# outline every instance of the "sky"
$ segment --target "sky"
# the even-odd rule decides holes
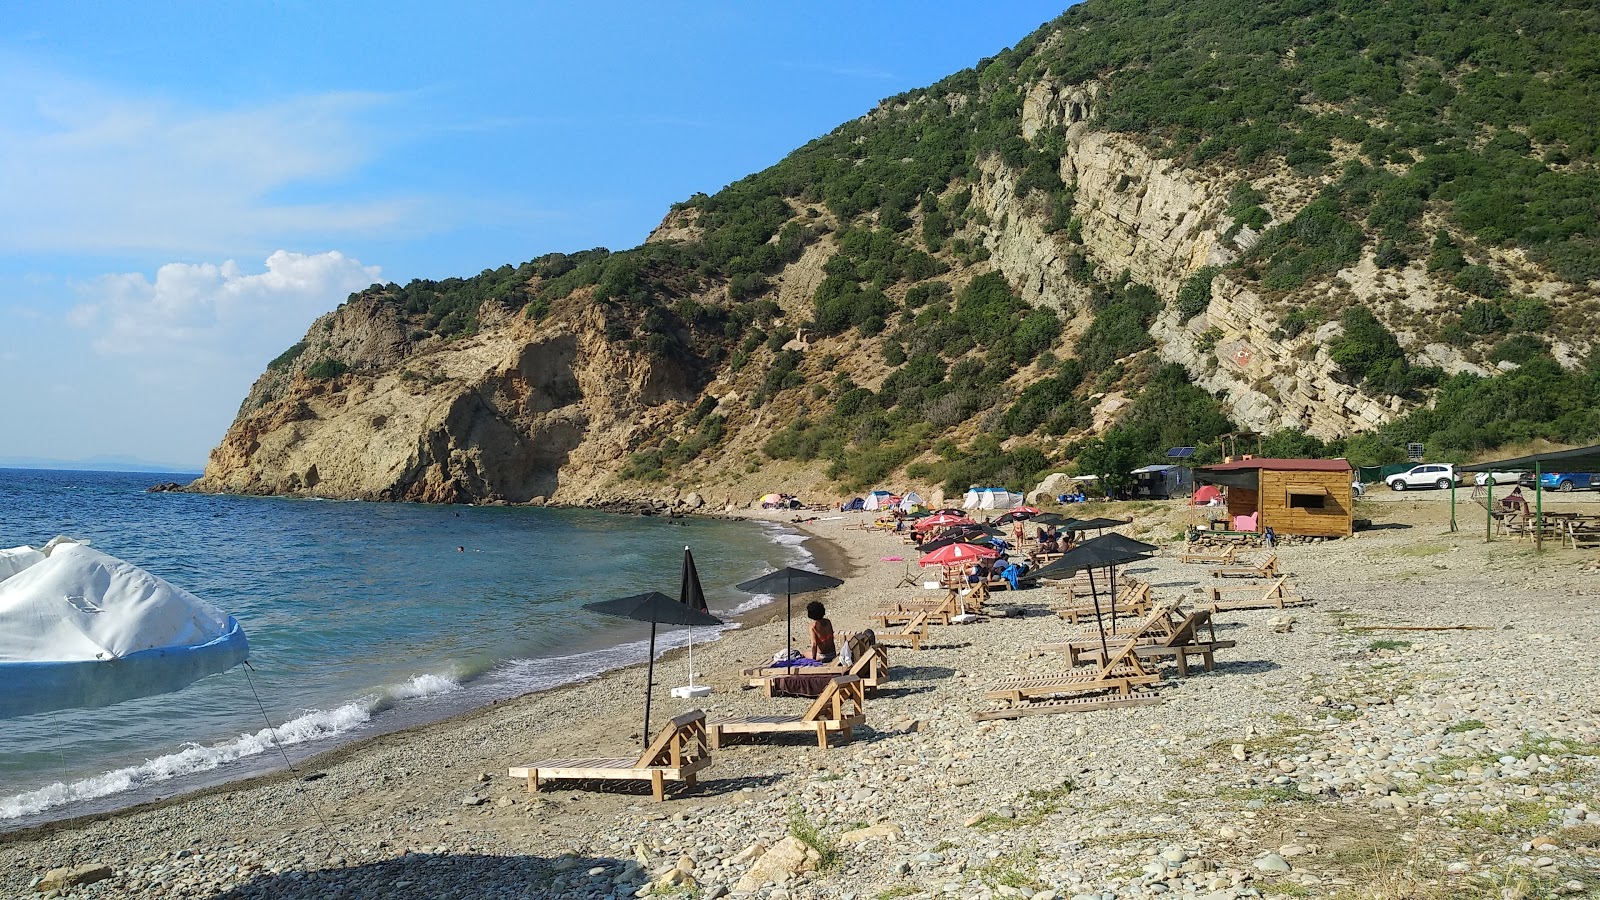
[[[370,283],[464,276],[554,251],[636,247],[674,203],[756,172],[891,95],[935,81],[1010,46],[1064,9],[1066,2],[579,3],[517,2],[464,4],[259,2],[8,4],[0,25],[0,265],[0,461],[126,458],[199,471],[265,364],[301,337],[314,319]]]

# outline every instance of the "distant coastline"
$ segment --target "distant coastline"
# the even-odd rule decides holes
[[[153,463],[126,457],[94,457],[76,460],[66,460],[32,457],[0,457],[0,470],[11,469],[66,471],[118,472],[138,474],[160,474],[181,475],[198,477],[203,471],[203,466]]]

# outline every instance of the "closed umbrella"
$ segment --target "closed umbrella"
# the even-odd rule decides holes
[[[643,741],[647,747],[650,740],[650,714],[653,689],[653,670],[657,624],[686,625],[721,625],[723,620],[658,592],[653,592],[587,604],[583,608],[604,614],[650,623],[651,627],[649,644]]]
[[[704,613],[710,613],[690,547],[685,546],[680,585],[680,602],[686,606]],[[688,630],[688,649],[689,681],[687,689],[674,689],[675,696],[680,693],[687,698],[711,692],[709,687],[697,689],[695,683],[695,673],[692,654],[693,650],[692,625]]]
[[[781,589],[786,595],[786,663],[793,655],[792,624],[792,597],[794,593],[803,593],[834,588],[843,584],[842,580],[825,574],[809,570],[787,567],[735,585],[737,589],[752,593],[775,594]]]

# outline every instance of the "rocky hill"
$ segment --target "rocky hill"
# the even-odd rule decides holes
[[[322,318],[256,382],[197,489],[387,499],[593,502],[607,497],[703,494],[715,500],[773,489],[844,492],[890,480],[952,490],[977,480],[1023,486],[1054,467],[1112,475],[1178,443],[1208,447],[1237,426],[1270,433],[1269,449],[1386,462],[1410,439],[1456,458],[1535,437],[1572,442],[1600,436],[1600,172],[1600,11],[1585,2],[1480,0],[1328,5],[1297,0],[1087,0],[1007,50],[930,87],[891,98],[763,172],[676,206],[641,248],[551,255],[464,279],[372,287]]]

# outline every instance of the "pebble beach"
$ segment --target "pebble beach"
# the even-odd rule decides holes
[[[644,665],[499,703],[453,720],[361,741],[275,774],[112,814],[0,835],[0,897],[299,898],[620,898],[642,896],[816,900],[958,897],[1052,900],[1281,897],[1465,898],[1600,897],[1600,715],[1596,554],[1503,539],[1485,544],[1481,528],[1449,532],[1447,503],[1410,497],[1364,505],[1379,527],[1347,539],[1279,548],[1281,566],[1311,606],[1218,613],[1217,634],[1238,646],[1218,652],[1215,672],[1163,670],[1159,705],[975,722],[985,685],[1005,676],[1061,671],[1066,660],[1037,646],[1068,635],[1049,587],[992,596],[1011,616],[936,628],[923,650],[890,650],[891,680],[867,698],[868,725],[826,751],[807,734],[736,742],[719,751],[697,786],[654,803],[646,785],[552,783],[533,795],[507,768],[547,757],[624,755],[641,742]],[[838,630],[858,630],[877,607],[928,593],[900,583],[917,553],[892,534],[861,529],[864,515],[821,513],[803,528],[819,568],[847,578],[842,588],[796,600],[823,599]],[[739,675],[784,646],[783,602],[695,650],[695,667],[714,694],[691,702],[666,696],[689,675],[681,653],[657,662],[653,723],[696,707],[712,716],[803,712],[808,699],[764,697]],[[1125,534],[1162,545],[1163,554],[1125,570],[1188,609],[1214,584],[1205,566],[1178,562],[1184,512],[1179,505],[1141,504]]]

